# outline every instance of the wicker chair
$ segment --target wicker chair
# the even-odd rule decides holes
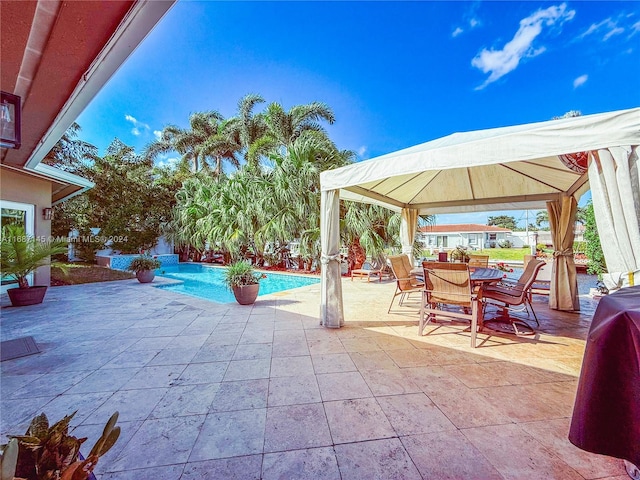
[[[510,311],[527,311],[527,315],[530,309],[538,326],[540,324],[531,302],[531,288],[535,281],[537,275],[541,268],[545,265],[544,261],[534,259],[530,261],[519,279],[515,282],[506,282],[504,281],[497,285],[484,288],[481,295],[484,303],[484,310],[490,303],[500,308],[499,316],[494,319],[483,322],[489,326],[493,323],[510,326],[509,333],[521,334],[532,334],[536,332],[529,324],[522,319],[508,315]]]
[[[411,273],[411,265],[407,255],[401,255],[389,256],[388,261],[396,281],[396,289],[388,309],[389,314],[394,300],[396,296],[400,295],[399,305],[402,306],[403,302],[408,295],[415,292],[421,292],[424,286],[424,282]]]
[[[471,321],[471,346],[475,349],[478,324],[482,322],[482,311],[479,307],[478,297],[473,291],[468,266],[463,263],[423,262],[425,281],[425,287],[421,307],[419,329],[419,335],[423,335],[425,325],[439,317],[443,317],[447,319],[461,319]],[[454,306],[456,309],[445,309],[445,306]]]

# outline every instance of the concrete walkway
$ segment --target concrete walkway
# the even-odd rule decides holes
[[[417,337],[417,303],[409,302],[386,313],[395,286],[390,282],[344,281],[346,327],[332,331],[318,326],[319,285],[261,297],[254,306],[223,305],[140,284],[136,280],[51,288],[42,306],[8,308],[6,295],[2,295],[2,340],[32,334],[43,353],[1,363],[0,435],[24,433],[32,416],[44,411],[53,422],[76,410],[74,435],[90,437],[82,451],[87,454],[111,413],[119,410],[122,435],[113,449],[101,459],[96,471],[101,480],[190,479],[440,479],[444,478],[519,479],[563,479],[627,478],[621,460],[585,453],[566,440],[586,336],[595,302],[582,298],[582,314],[550,312],[543,296],[534,303],[542,324],[536,338],[479,334],[479,348],[472,349],[463,325],[431,325],[425,337]]]

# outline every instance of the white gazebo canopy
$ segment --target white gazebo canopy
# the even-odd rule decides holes
[[[339,256],[339,198],[381,205],[403,213],[403,238],[412,239],[416,214],[429,214],[518,209],[548,209],[554,238],[556,265],[550,303],[553,308],[576,311],[579,307],[572,252],[576,200],[591,187],[598,230],[615,232],[615,240],[602,243],[611,279],[618,275],[618,283],[625,283],[624,276],[640,269],[640,188],[637,147],[640,143],[640,107],[627,110],[514,126],[454,134],[422,144],[338,169],[322,172],[321,181],[323,218],[321,223],[323,271],[322,279],[321,320],[326,327],[339,327],[343,322]],[[403,252],[409,252],[411,245],[403,245]]]

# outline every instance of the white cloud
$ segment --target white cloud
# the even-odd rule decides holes
[[[623,34],[627,28],[624,25],[632,15],[619,15],[615,19],[610,17],[605,19],[600,22],[591,24],[583,33],[578,36],[578,39],[583,39],[588,36],[593,35],[601,35],[602,41],[607,41],[614,36]],[[629,26],[630,32],[629,38],[640,31],[640,22],[637,22]]]
[[[170,157],[167,155],[161,155],[156,159],[155,163],[159,166],[162,167],[166,167],[175,168],[178,164],[180,162],[180,158],[176,157]]]
[[[145,131],[150,131],[150,126],[147,124],[139,121],[134,117],[128,114],[125,115],[125,120],[133,124],[133,129],[132,127],[131,133],[136,136],[141,135]]]
[[[454,38],[460,35],[466,31],[471,30],[477,27],[481,26],[481,20],[476,16],[476,12],[480,6],[480,2],[474,2],[471,6],[465,14],[464,13],[463,20],[464,27],[458,26],[454,29],[452,33],[452,37]],[[468,25],[468,29],[467,30],[466,25]]]
[[[588,75],[585,74],[578,77],[574,80],[573,85],[574,89],[579,87],[583,85],[587,82],[588,78]]]
[[[163,131],[158,130],[154,130],[153,133],[157,141],[161,140],[162,132]]]
[[[358,156],[362,158],[366,153],[367,151],[367,147],[365,146],[361,146],[357,149],[356,154],[357,152]]]
[[[604,35],[603,40],[606,41],[613,36],[616,35],[622,34],[624,32],[624,28],[620,27],[615,27],[610,30]]]
[[[481,50],[471,62],[473,66],[490,75],[483,84],[475,89],[481,89],[517,68],[522,58],[532,58],[542,53],[547,49],[543,46],[534,48],[533,44],[536,39],[543,31],[543,27],[551,27],[555,25],[561,25],[575,16],[575,10],[567,10],[567,4],[563,4],[542,9],[521,20],[519,28],[511,41],[507,42],[501,50],[485,49]]]

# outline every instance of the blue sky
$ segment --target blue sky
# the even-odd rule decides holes
[[[214,109],[226,116],[234,115],[238,99],[249,93],[260,93],[267,102],[277,101],[285,107],[316,101],[325,102],[335,111],[336,123],[326,129],[339,148],[354,150],[360,161],[456,132],[548,120],[573,109],[589,114],[640,106],[640,2],[587,1],[583,2],[463,2],[232,2],[179,0],[174,6],[80,116],[81,138],[94,144],[102,151],[116,137],[141,151],[167,123],[186,127],[190,113]],[[488,214],[438,216],[437,223],[485,223]],[[518,219],[525,214],[511,212]]]

